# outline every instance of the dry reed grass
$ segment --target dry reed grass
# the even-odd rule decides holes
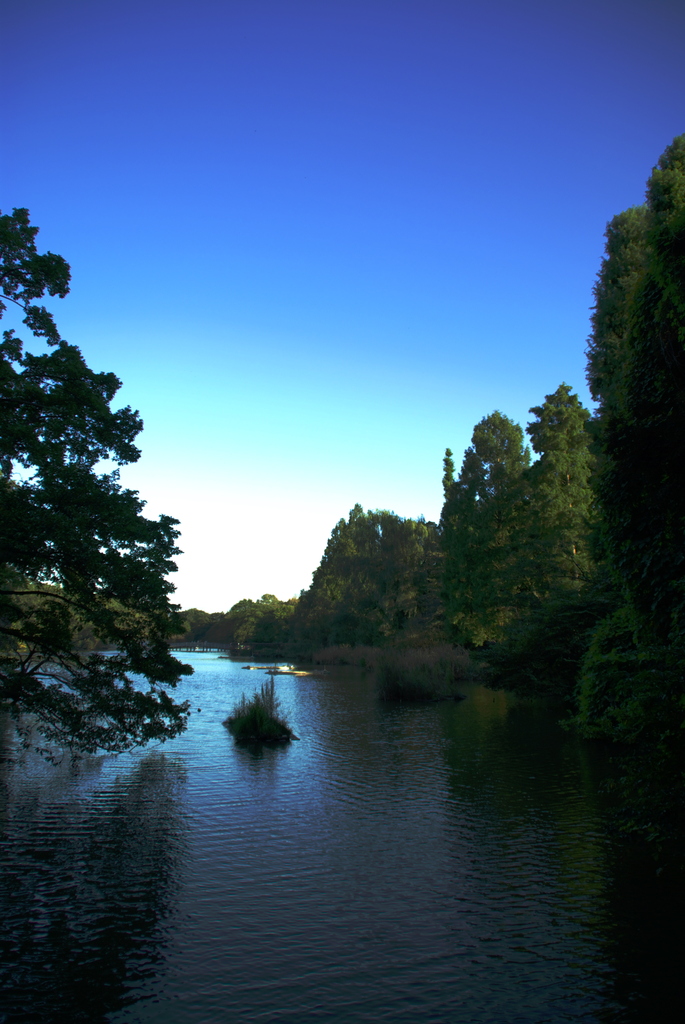
[[[376,671],[379,695],[383,700],[419,700],[455,696],[455,681],[467,678],[471,672],[468,654],[463,648],[442,644],[429,647],[392,647],[388,648],[339,645],[321,649],[313,653],[314,663],[325,665],[348,665],[372,669]]]
[[[469,673],[469,655],[463,648],[454,648],[446,644],[429,648],[387,649],[382,651],[376,665],[376,671],[379,696],[385,700],[416,700],[437,699],[456,696],[455,681],[465,679]]]

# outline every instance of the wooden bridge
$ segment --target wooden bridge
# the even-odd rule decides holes
[[[240,645],[232,644],[221,644],[209,642],[207,643],[200,641],[179,641],[169,643],[169,649],[173,651],[182,652],[214,652],[227,654],[232,653],[238,654],[244,652]]]
[[[169,650],[177,652],[211,652],[239,657],[250,657],[263,658],[288,656],[283,644],[257,643],[241,643],[233,642],[221,643],[199,640],[195,641],[189,640],[169,641]]]

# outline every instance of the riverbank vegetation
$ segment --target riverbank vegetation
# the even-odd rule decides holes
[[[387,648],[382,651],[376,665],[376,677],[379,697],[384,700],[414,701],[448,699],[460,699],[455,683],[470,676],[469,657],[465,650],[446,645],[438,645],[430,648]]]
[[[250,699],[243,693],[231,714],[223,723],[237,740],[247,742],[285,742],[294,738],[290,728],[282,716],[279,700],[275,693],[275,683],[272,675]]]
[[[440,644],[417,648],[339,645],[322,648],[312,653],[313,663],[321,665],[349,665],[375,672],[379,696],[385,700],[414,700],[439,699],[457,696],[455,682],[475,678],[477,672],[466,649],[448,644]]]

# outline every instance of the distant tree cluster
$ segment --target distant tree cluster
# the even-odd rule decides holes
[[[264,594],[259,600],[243,599],[233,605],[227,613],[208,613],[196,608],[187,609],[182,614],[187,628],[180,638],[189,642],[246,645],[257,644],[284,645],[290,638],[290,624],[297,602],[297,597],[282,601],[271,594]]]
[[[296,597],[282,602],[272,594],[264,594],[259,600],[243,599],[232,606],[224,620],[225,627],[233,640],[238,643],[283,644],[288,640],[290,623],[297,604]]]
[[[292,621],[292,638],[298,646],[311,649],[334,645],[386,645],[390,643],[437,643],[442,639],[439,602],[442,557],[436,524],[420,519],[404,519],[386,510],[364,511],[358,503],[351,511],[347,520],[341,519],[333,530],[320,564],[314,573],[311,587],[302,593]]]
[[[318,648],[336,645],[359,646],[415,645],[424,646],[444,641],[440,600],[443,560],[438,526],[423,519],[405,519],[385,510],[365,511],[357,503],[346,520],[342,518],[334,528],[310,587],[298,597],[283,601],[268,593],[258,600],[242,599],[223,615],[210,615],[193,608],[184,613],[188,622],[187,639],[232,643],[279,645],[294,653],[308,654]]]

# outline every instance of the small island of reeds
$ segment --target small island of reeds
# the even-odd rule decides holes
[[[233,709],[232,713],[223,723],[238,742],[260,742],[283,743],[297,738],[280,714],[280,701],[276,696],[273,674],[269,680],[261,685],[260,689],[249,698],[243,693],[240,700]]]

